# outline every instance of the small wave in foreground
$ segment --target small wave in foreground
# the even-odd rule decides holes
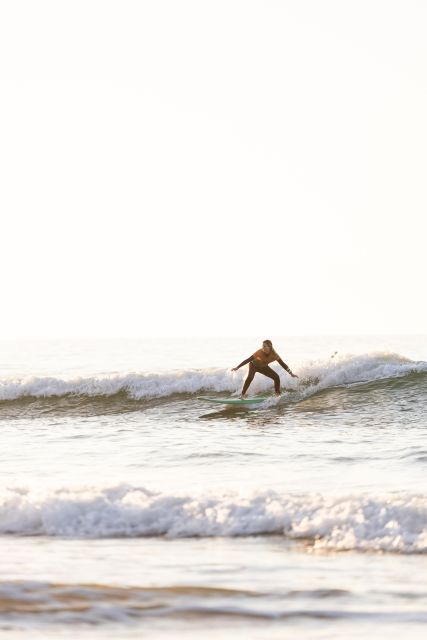
[[[164,536],[169,538],[222,536],[228,537],[277,534],[292,540],[303,540],[310,543],[309,548],[317,550],[334,550],[383,551],[401,553],[427,553],[427,496],[410,493],[366,494],[355,495],[289,494],[272,491],[254,493],[246,496],[233,493],[217,495],[206,494],[190,496],[156,493],[140,487],[120,485],[114,487],[94,488],[59,489],[48,492],[39,492],[24,488],[10,488],[0,492],[0,534],[59,536],[77,538]]]

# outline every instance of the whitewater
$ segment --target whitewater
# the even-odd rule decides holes
[[[0,379],[0,400],[16,400],[27,397],[42,398],[68,396],[112,396],[122,393],[132,399],[138,400],[171,396],[175,394],[194,394],[207,391],[224,392],[237,396],[241,389],[245,374],[243,370],[236,374],[229,369],[196,369],[158,373],[134,373],[72,378],[28,376],[21,378],[10,378]],[[306,397],[321,390],[344,385],[396,378],[418,373],[427,373],[427,363],[423,361],[415,362],[393,353],[374,353],[362,356],[332,356],[329,361],[323,361],[307,364],[301,368],[298,382],[294,379],[286,380],[285,394],[290,390],[298,392],[297,398]],[[272,387],[266,379],[259,376],[251,385],[252,394]]]
[[[230,494],[193,496],[158,494],[139,487],[118,486],[103,489],[85,488],[78,490],[64,489],[41,495],[22,488],[8,489],[0,497],[0,533],[5,534],[100,538],[112,537],[165,536],[169,538],[222,536],[229,537],[268,534],[282,535],[291,539],[310,541],[316,549],[391,551],[405,553],[427,553],[427,498],[423,495],[402,494],[323,497],[318,494],[300,495],[296,494],[286,495],[271,491],[248,496]]]
[[[258,407],[226,407],[204,404],[197,395],[239,395],[246,371],[230,370],[259,347],[258,338],[11,342],[2,343],[0,363],[0,542],[2,546],[0,586],[0,637],[32,637],[133,638],[145,631],[150,637],[357,638],[364,634],[381,639],[399,637],[404,629],[415,638],[424,637],[427,618],[427,598],[422,579],[427,567],[427,339],[422,336],[273,338],[275,348],[300,378],[292,380],[281,368],[282,397],[270,397]],[[249,392],[254,395],[272,393],[271,381],[257,374]]]

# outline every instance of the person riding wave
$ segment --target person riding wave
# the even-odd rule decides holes
[[[298,378],[283,361],[274,349],[271,340],[264,340],[262,344],[262,348],[258,350],[248,358],[242,362],[236,367],[232,369],[233,372],[245,365],[249,363],[249,369],[247,377],[244,383],[240,398],[244,398],[249,387],[256,373],[260,373],[268,377],[274,381],[275,394],[280,396],[280,378],[276,371],[275,371],[268,366],[276,360],[293,378]]]

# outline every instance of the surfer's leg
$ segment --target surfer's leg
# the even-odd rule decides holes
[[[278,374],[272,369],[268,366],[258,369],[259,372],[273,380],[274,382],[275,393],[280,395],[280,378]]]
[[[249,369],[247,377],[244,383],[241,395],[244,396],[248,389],[254,377],[256,372],[255,368],[251,362],[249,365]]]

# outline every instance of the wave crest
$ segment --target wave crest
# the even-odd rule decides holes
[[[202,392],[221,392],[236,393],[240,388],[245,374],[244,370],[234,373],[225,369],[195,369],[162,373],[134,373],[71,378],[29,376],[22,378],[8,378],[0,380],[0,401],[12,401],[24,398],[42,398],[71,396],[96,397],[109,397],[122,394],[133,400],[143,400],[153,398],[163,398],[176,394],[194,394]],[[308,363],[297,369],[299,380],[290,379],[281,369],[278,370],[287,389],[300,392],[305,395],[327,388],[385,379],[403,377],[413,373],[427,373],[427,362],[415,362],[395,354],[374,353],[360,356],[348,356],[322,361]],[[261,376],[257,376],[251,388],[255,394],[271,387],[271,382]]]

